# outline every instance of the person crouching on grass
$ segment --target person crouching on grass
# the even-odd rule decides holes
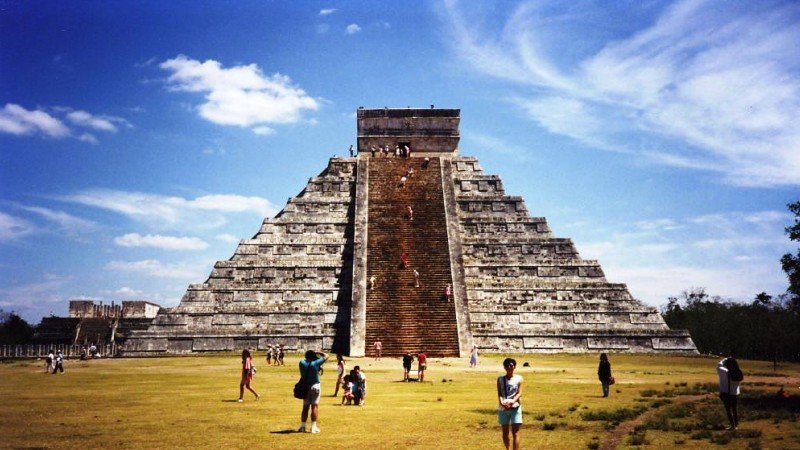
[[[498,419],[499,423],[502,427],[502,434],[505,447],[508,450],[512,449],[509,433],[509,429],[513,437],[513,450],[520,450],[520,441],[519,430],[522,423],[522,409],[520,403],[520,399],[522,395],[523,381],[522,376],[513,374],[517,364],[515,360],[511,358],[506,358],[503,363],[506,374],[497,378],[497,390],[499,402]]]
[[[250,386],[255,368],[254,368],[250,351],[248,349],[244,349],[242,353],[242,370],[240,384],[240,394],[237,402],[243,402],[243,396],[245,387],[255,395],[255,399],[259,401],[260,395]]]

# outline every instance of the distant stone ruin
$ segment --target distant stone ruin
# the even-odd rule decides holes
[[[93,300],[78,300],[69,301],[69,308],[68,317],[45,317],[37,327],[34,337],[35,342],[43,344],[62,344],[66,345],[113,344],[125,340],[130,332],[135,329],[146,329],[159,312],[160,306],[152,302],[140,300],[132,301],[123,301],[120,305],[113,302],[109,304],[97,303]]]
[[[266,218],[253,238],[242,240],[230,260],[218,261],[205,282],[189,286],[178,307],[162,308],[146,330],[132,331],[121,352],[132,356],[264,348],[279,343],[291,350],[322,348],[354,356],[372,355],[375,340],[383,342],[384,355],[423,350],[430,356],[466,356],[473,345],[490,352],[697,352],[687,330],[669,330],[657,310],[634,299],[624,284],[608,282],[598,262],[581,258],[571,239],[554,237],[544,217],[531,217],[522,197],[507,195],[499,176],[485,174],[475,158],[459,155],[459,109],[358,109],[358,156],[350,158],[331,158],[325,168],[273,218]]]

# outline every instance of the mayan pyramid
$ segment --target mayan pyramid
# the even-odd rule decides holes
[[[381,341],[386,355],[423,350],[431,356],[465,356],[474,345],[489,352],[697,352],[687,331],[668,329],[658,311],[634,299],[624,284],[607,282],[598,261],[582,259],[570,239],[554,237],[544,217],[531,217],[521,197],[507,195],[498,175],[485,175],[476,158],[459,155],[460,109],[358,109],[358,156],[331,158],[325,168],[273,218],[265,219],[253,238],[242,240],[230,260],[218,261],[205,282],[189,286],[178,307],[162,309],[147,330],[137,331],[124,343],[123,354],[130,355],[259,349],[279,344],[291,350],[324,348],[353,356],[371,355],[375,341]],[[395,149],[409,150],[410,156],[395,156]]]

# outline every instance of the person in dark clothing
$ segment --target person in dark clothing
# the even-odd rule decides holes
[[[409,373],[411,369],[412,363],[414,358],[413,357],[409,352],[406,352],[402,360],[404,372],[404,382],[408,382],[409,380]]]
[[[55,365],[53,369],[52,374],[56,374],[56,371],[60,371],[62,373],[64,372],[63,365],[63,356],[61,351],[60,350],[56,352],[55,361]]]
[[[610,386],[612,377],[611,372],[611,367],[606,354],[601,352],[600,357],[600,361],[598,369],[598,377],[601,383],[602,387],[603,397],[609,397],[609,386]]]

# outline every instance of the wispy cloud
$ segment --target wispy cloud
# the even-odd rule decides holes
[[[300,88],[293,85],[289,77],[278,73],[266,77],[259,66],[255,64],[235,66],[226,69],[218,61],[208,60],[203,62],[180,55],[175,58],[162,62],[158,67],[171,73],[168,79],[170,90],[205,94],[205,100],[198,108],[199,115],[212,123],[245,127],[262,127],[273,124],[285,124],[299,122],[303,110],[315,110],[319,108],[318,102]]]
[[[517,161],[527,161],[531,159],[530,152],[517,144],[513,144],[495,136],[491,136],[484,133],[475,133],[465,130],[462,134],[464,140],[476,147],[476,150],[483,150],[514,157]]]
[[[232,234],[226,234],[228,233],[224,234],[220,234],[216,236],[216,239],[227,243],[238,243],[240,239]]]
[[[355,24],[351,24],[347,26],[345,30],[347,34],[355,34],[361,31],[361,27],[359,25]]]
[[[0,243],[14,241],[29,235],[35,231],[35,227],[30,223],[24,219],[0,212]]]
[[[191,198],[187,198],[139,192],[101,189],[92,189],[57,198],[60,200],[103,209],[124,215],[133,220],[144,223],[154,228],[179,228],[188,227],[213,228],[224,224],[228,221],[222,213],[254,213],[261,217],[272,216],[279,210],[269,200],[259,197],[234,195],[230,194],[214,194]]]
[[[653,22],[620,39],[610,40],[572,59],[562,57],[565,41],[580,38],[563,31],[576,21],[591,28],[590,20],[603,20],[601,3],[577,15],[568,5],[554,6],[529,1],[514,8],[501,28],[485,27],[480,14],[468,15],[456,0],[446,0],[444,10],[455,51],[473,70],[520,87],[514,101],[536,123],[553,133],[564,135],[596,148],[635,153],[648,162],[722,173],[727,183],[748,186],[800,185],[800,128],[793,124],[800,115],[800,57],[795,48],[800,36],[800,6],[794,3],[722,8],[714,2],[699,0],[678,1],[660,11]],[[634,134],[647,139],[629,139]],[[648,141],[648,146],[630,143]]]
[[[627,283],[634,295],[654,305],[663,304],[669,295],[675,295],[692,286],[704,286],[714,294],[735,299],[748,299],[758,292],[765,291],[777,294],[785,290],[786,282],[778,261],[781,255],[793,247],[783,233],[783,225],[790,219],[786,213],[766,210],[754,212],[725,212],[687,218],[655,218],[626,223],[608,224],[618,231],[611,234],[611,238],[596,242],[576,240],[576,246],[583,257],[600,260],[608,280]]]
[[[335,8],[331,8],[327,9],[321,9],[319,12],[319,16],[327,16],[332,14],[337,11]]]
[[[114,244],[124,247],[149,247],[170,250],[205,250],[210,245],[201,239],[193,237],[182,237],[158,235],[141,235],[137,233],[129,233],[115,238],[114,239]]]
[[[30,206],[20,205],[20,209],[37,215],[52,223],[56,224],[59,232],[72,236],[76,236],[97,230],[98,226],[95,222],[77,217],[66,212],[38,206]]]
[[[195,278],[200,277],[201,273],[200,268],[194,267],[190,267],[180,264],[166,264],[154,259],[146,259],[148,260],[130,261],[111,261],[104,266],[107,270],[138,273],[157,278]]]
[[[115,133],[118,131],[117,125],[123,125],[127,127],[131,127],[130,123],[126,120],[120,117],[101,115],[94,115],[88,112],[81,110],[74,110],[67,113],[66,118],[75,125],[89,128],[100,131]]]

